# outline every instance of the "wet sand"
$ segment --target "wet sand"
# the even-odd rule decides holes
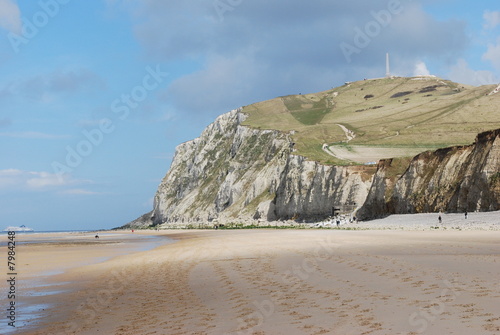
[[[50,278],[54,284],[62,283],[66,292],[47,296],[32,297],[34,303],[51,302],[52,307],[36,329],[17,329],[19,334],[314,334],[500,334],[500,313],[498,307],[500,296],[500,231],[452,230],[403,231],[387,230],[349,231],[343,230],[213,230],[209,231],[179,231],[145,232],[169,236],[178,242],[149,250],[116,257],[101,263],[76,267]],[[41,257],[58,263],[58,257],[65,257],[54,247],[49,247]],[[93,245],[88,250],[95,252],[101,247]],[[34,256],[26,250],[26,258]]]
[[[95,238],[96,233],[87,232],[57,233],[19,233],[15,234],[15,299],[9,299],[7,290],[9,286],[6,280],[10,278],[5,272],[5,280],[2,280],[0,287],[0,304],[2,308],[14,300],[16,307],[16,328],[8,326],[9,321],[5,316],[0,319],[0,334],[15,334],[37,322],[37,318],[44,318],[54,303],[63,299],[56,294],[80,288],[74,282],[68,281],[65,272],[73,269],[103,262],[114,257],[144,250],[149,250],[159,245],[174,242],[162,236],[152,236],[127,232],[99,232],[99,239]],[[7,269],[7,235],[1,235],[0,246],[1,252],[0,259]]]

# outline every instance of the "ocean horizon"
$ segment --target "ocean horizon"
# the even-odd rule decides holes
[[[107,229],[105,228],[101,228],[99,229],[89,229],[67,230],[44,230],[22,231],[15,231],[16,235],[27,234],[38,234],[57,233],[83,233],[90,232],[109,231],[113,229],[111,228]],[[0,231],[0,235],[7,235],[9,231],[2,230],[8,228],[6,227]]]

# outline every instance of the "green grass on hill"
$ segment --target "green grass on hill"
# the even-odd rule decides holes
[[[296,131],[292,136],[295,143],[296,153],[313,160],[328,164],[343,165],[352,163],[326,154],[321,148],[324,143],[331,144],[346,141],[346,134],[337,124],[342,124],[357,135],[349,144],[390,148],[418,148],[422,147],[435,148],[472,143],[476,135],[483,131],[500,128],[500,94],[490,96],[486,95],[494,89],[494,85],[474,87],[459,84],[433,77],[423,78],[386,78],[355,82],[327,91],[311,94],[280,97],[244,107],[243,112],[249,115],[244,124],[248,126],[263,129],[275,129],[285,132]]]

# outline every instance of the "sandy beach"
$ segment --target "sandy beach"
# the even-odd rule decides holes
[[[145,251],[122,252],[132,240],[126,240],[130,233],[118,232],[109,234],[110,243],[97,244],[37,245],[18,248],[24,262],[39,264],[27,266],[20,282],[30,280],[42,271],[53,271],[65,267],[64,273],[51,275],[46,280],[54,285],[49,289],[62,291],[55,294],[29,297],[31,304],[46,305],[45,316],[34,327],[18,328],[16,334],[259,334],[500,334],[500,281],[500,231],[490,228],[499,226],[498,213],[490,213],[477,221],[472,229],[468,222],[455,222],[470,229],[434,229],[435,221],[411,231],[402,230],[388,218],[386,230],[380,229],[383,225],[374,221],[369,225],[378,225],[374,230],[279,229],[229,230],[189,230],[147,231],[134,233],[169,237],[177,241]],[[422,217],[411,215],[404,218],[406,223],[422,222]],[[99,257],[112,257],[104,261],[97,261]],[[44,270],[46,263],[54,264]]]

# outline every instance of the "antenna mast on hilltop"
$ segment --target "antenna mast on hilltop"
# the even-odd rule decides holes
[[[387,78],[391,77],[390,70],[390,66],[389,53],[386,53],[386,76]]]

